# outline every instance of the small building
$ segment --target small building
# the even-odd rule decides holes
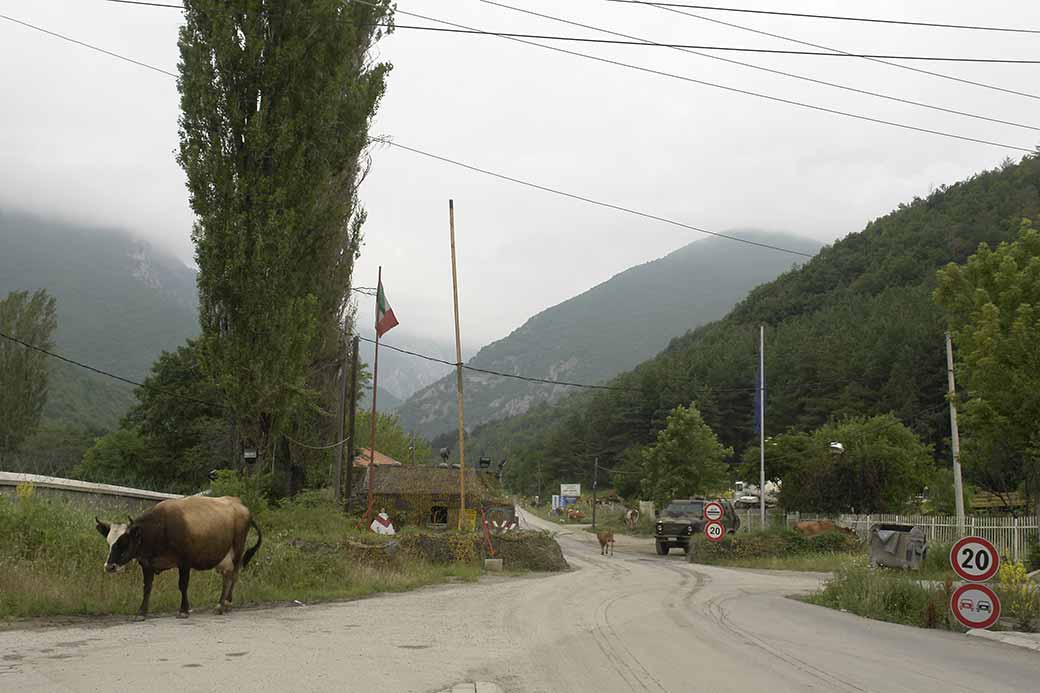
[[[430,466],[379,464],[377,457],[373,485],[374,512],[384,508],[396,526],[405,526],[456,528],[458,524],[460,505],[460,469]],[[466,470],[465,484],[466,510],[476,512],[471,518],[479,523],[480,508],[495,503],[497,482],[492,475],[471,468]],[[367,466],[357,471],[352,489],[354,507],[366,507],[369,470]]]

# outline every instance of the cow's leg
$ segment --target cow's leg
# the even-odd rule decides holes
[[[181,603],[177,618],[187,618],[190,612],[190,608],[188,598],[188,589],[190,574],[190,566],[182,564],[179,568],[179,575],[178,586],[181,593]]]
[[[152,589],[155,572],[151,567],[142,565],[143,577],[143,599],[137,614],[138,618],[142,620],[146,618],[148,613],[150,596]]]

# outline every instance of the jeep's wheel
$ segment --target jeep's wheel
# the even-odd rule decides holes
[[[658,555],[667,555],[669,552],[669,546],[662,542],[658,541],[656,544],[656,550]]]

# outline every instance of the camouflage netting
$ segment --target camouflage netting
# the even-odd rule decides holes
[[[524,570],[555,572],[568,570],[569,566],[563,556],[561,548],[551,533],[543,531],[518,531],[492,536],[491,541],[496,557],[503,559],[503,566],[509,570]],[[485,555],[487,555],[487,545],[483,544]]]

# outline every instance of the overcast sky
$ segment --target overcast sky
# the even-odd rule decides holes
[[[440,34],[401,29],[378,45],[379,55],[395,65],[372,134],[495,171],[718,231],[739,227],[782,229],[830,242],[940,184],[954,182],[1023,152],[925,134],[818,112],[548,51],[495,37]],[[448,341],[453,338],[447,200],[455,199],[462,324],[465,342],[476,346],[506,335],[533,314],[585,290],[629,266],[649,261],[700,237],[697,233],[536,191],[384,146],[373,151],[374,167],[361,192],[369,217],[356,285],[372,286],[381,263],[389,299],[405,331]],[[190,263],[192,214],[173,152],[177,145],[177,93],[172,79],[0,19],[0,206],[124,228],[162,245]],[[793,100],[1027,148],[1038,143],[1037,131],[937,112],[786,78],[665,48],[556,44],[569,49]],[[1040,59],[1037,35],[887,26],[690,10],[696,14],[856,52]],[[1040,101],[854,59],[726,53],[729,58],[1005,120],[1040,126]],[[178,11],[89,0],[0,0],[0,12],[175,72]],[[593,0],[512,0],[516,5],[661,42],[797,49],[790,43],[658,9]],[[949,22],[1040,28],[1040,3],[1006,0],[986,2],[900,1],[742,0],[741,7]],[[473,0],[400,0],[399,9],[490,30],[601,37],[592,31],[525,16]],[[908,64],[1024,92],[1040,93],[1040,65]],[[430,24],[399,13],[398,24]]]

